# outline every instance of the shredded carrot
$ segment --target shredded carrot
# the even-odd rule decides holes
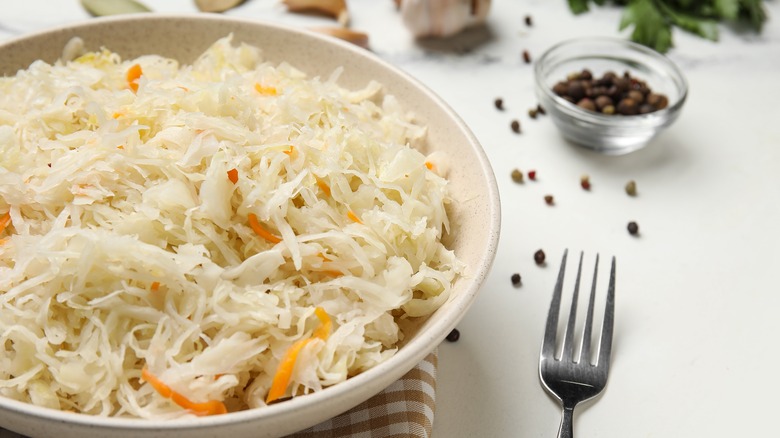
[[[0,233],[1,233],[6,229],[9,224],[11,224],[11,219],[10,212],[8,212],[1,217],[0,218]]]
[[[332,322],[327,313],[322,308],[318,307],[315,310],[315,314],[320,321],[321,325],[313,332],[312,337],[296,341],[286,352],[279,365],[273,379],[272,385],[267,396],[266,403],[270,403],[278,399],[284,395],[290,380],[299,352],[310,342],[314,339],[326,340],[330,334]]]
[[[238,180],[238,173],[237,169],[234,168],[227,171],[227,175],[229,180],[234,184],[236,184]]]
[[[123,145],[119,145],[118,147],[117,145],[117,149],[119,149],[123,150],[124,148],[124,146]]]
[[[248,215],[249,224],[256,234],[268,241],[272,243],[277,243],[282,242],[280,238],[272,234],[263,228],[258,221],[257,217],[253,212]]]
[[[325,182],[318,178],[316,178],[316,182],[317,186],[324,192],[326,196],[331,196],[331,192],[330,188]]]
[[[426,161],[425,164],[426,168],[430,170],[434,170],[435,166],[432,162]]]
[[[198,403],[190,400],[181,394],[173,390],[144,367],[142,370],[142,378],[147,382],[164,398],[168,398],[181,407],[189,410],[196,415],[200,416],[215,415],[227,413],[227,408],[221,401],[215,400],[210,400],[206,402]]]
[[[288,155],[288,156],[292,156],[295,152],[295,148],[293,145],[289,145],[288,148],[288,150],[282,152],[284,153]]]
[[[359,217],[351,210],[349,210],[347,214],[348,218],[353,221],[360,224],[364,224],[363,223]]]
[[[160,287],[160,282],[155,281],[155,282],[152,283],[150,287],[151,291],[158,291]]]
[[[112,114],[112,118],[117,119],[122,116],[122,113],[118,112],[116,112]]]
[[[323,270],[325,271],[321,271],[321,272],[329,275],[335,277],[340,277],[344,275],[341,271],[333,270]]]
[[[278,94],[278,92],[276,88],[271,86],[263,86],[262,84],[256,83],[254,87],[257,92],[264,95],[270,95],[274,96]]]
[[[129,68],[126,75],[126,79],[130,88],[135,92],[137,92],[139,86],[138,85],[137,80],[142,76],[143,72],[141,67],[139,64],[135,64]]]

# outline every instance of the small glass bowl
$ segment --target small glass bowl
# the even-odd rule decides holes
[[[534,71],[537,97],[564,137],[575,143],[600,152],[617,155],[626,153],[642,148],[663,129],[673,123],[679,115],[687,96],[687,82],[679,68],[663,55],[651,49],[626,40],[602,37],[595,37],[565,41],[550,48],[537,60]],[[552,89],[557,82],[566,80],[569,74],[584,70],[589,69],[595,78],[599,78],[609,70],[621,76],[626,71],[633,77],[645,82],[652,92],[667,95],[668,107],[647,114],[631,115],[607,115],[583,109],[555,94]]]

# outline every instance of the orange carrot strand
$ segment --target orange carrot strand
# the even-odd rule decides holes
[[[129,68],[126,75],[126,79],[130,88],[133,92],[137,92],[139,87],[137,80],[142,76],[143,72],[141,67],[139,64],[135,64]]]
[[[271,387],[267,396],[266,403],[270,403],[282,397],[286,391],[299,353],[308,343],[314,339],[320,339],[325,340],[329,335],[333,323],[323,308],[317,307],[314,312],[321,324],[314,332],[311,338],[302,339],[295,342],[286,352],[279,365],[273,379]]]
[[[329,197],[331,196],[331,190],[329,186],[323,181],[318,178],[316,178],[316,183],[317,185],[324,194]]]
[[[253,213],[249,213],[248,218],[250,227],[254,230],[254,232],[264,239],[272,243],[277,243],[282,242],[280,238],[272,234],[263,228],[258,221],[257,216]]]
[[[234,168],[227,171],[227,175],[229,180],[234,184],[236,184],[238,180],[238,173],[237,169]]]
[[[150,287],[151,291],[158,291],[160,287],[160,282],[155,281],[155,282],[152,283]]]
[[[0,233],[1,233],[6,229],[9,224],[11,224],[11,219],[10,212],[8,212],[1,217],[0,218]]]
[[[354,222],[358,223],[359,224],[363,224],[362,220],[351,210],[349,210],[347,214],[348,218]]]
[[[202,403],[194,402],[181,394],[173,390],[166,384],[160,380],[145,367],[142,370],[142,378],[147,382],[162,396],[169,399],[181,407],[189,410],[194,414],[199,416],[216,415],[227,413],[227,408],[221,401],[215,400],[210,400]]]

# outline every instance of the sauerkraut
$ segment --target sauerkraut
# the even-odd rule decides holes
[[[194,415],[150,384],[152,379],[194,403],[220,401],[231,411],[263,407],[282,358],[297,341],[312,338],[300,350],[284,392],[287,397],[309,393],[341,382],[390,358],[404,338],[404,320],[429,315],[449,299],[452,283],[464,267],[440,239],[448,231],[446,157],[423,154],[427,131],[376,82],[356,91],[337,86],[338,70],[328,77],[309,77],[290,65],[264,62],[261,49],[224,38],[216,42],[191,65],[152,55],[126,61],[107,49],[51,64],[39,60],[14,76],[0,79],[0,274],[0,395],[40,406],[102,416],[173,418]],[[328,337],[317,334],[321,309],[333,323]]]

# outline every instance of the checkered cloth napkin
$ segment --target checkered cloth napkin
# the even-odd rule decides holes
[[[286,438],[418,438],[427,438],[431,437],[435,406],[436,373],[438,359],[437,350],[430,354],[414,368],[393,384],[372,398],[352,409],[331,419]],[[22,436],[0,428],[0,438],[23,438]]]
[[[303,431],[286,438],[389,438],[414,437],[427,438],[431,436],[435,407],[436,374],[438,357],[436,351],[430,354],[414,368],[393,384],[369,400],[342,414]]]

